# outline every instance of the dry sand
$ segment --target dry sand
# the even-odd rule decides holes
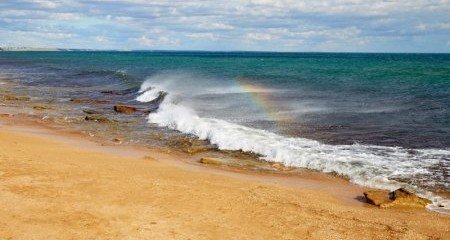
[[[138,154],[120,154],[109,147],[103,147],[83,139],[66,141],[64,136],[56,138],[6,127],[0,125],[0,239],[295,239],[450,239],[450,217],[428,212],[423,209],[381,209],[361,203],[346,202],[337,195],[310,185],[303,187],[269,181],[265,182],[249,177],[236,177],[231,174],[219,174],[210,168],[200,167],[193,169],[182,167],[162,159],[159,154],[150,152],[146,158]],[[350,191],[341,193],[355,197],[355,193]],[[332,184],[326,183],[332,189]]]

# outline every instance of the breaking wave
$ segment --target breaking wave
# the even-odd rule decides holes
[[[202,117],[197,114],[194,109],[184,105],[178,100],[174,102],[175,97],[166,87],[152,85],[151,81],[145,81],[141,87],[140,94],[136,100],[143,102],[149,102],[157,98],[160,92],[169,92],[168,96],[160,105],[158,111],[148,115],[149,122],[185,133],[194,135],[203,140],[207,140],[222,150],[240,150],[260,155],[262,160],[281,163],[287,166],[305,168],[328,173],[334,173],[349,178],[353,183],[369,187],[393,190],[402,187],[412,190],[422,196],[438,201],[448,201],[432,197],[430,193],[407,179],[426,178],[443,183],[448,188],[447,177],[445,173],[449,171],[450,149],[428,149],[414,150],[396,147],[355,144],[349,145],[337,145],[325,144],[314,140],[298,137],[286,137],[266,130],[253,128],[229,122],[219,119]],[[438,176],[430,169],[443,168],[442,176]]]

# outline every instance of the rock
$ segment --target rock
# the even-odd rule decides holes
[[[285,166],[279,163],[270,163],[271,166],[278,170],[283,171],[287,171],[292,169],[290,168]]]
[[[397,207],[403,206],[414,207],[423,207],[431,203],[430,200],[419,197],[415,194],[403,188],[398,189],[389,193],[387,191],[377,190],[371,190],[364,192],[366,198],[368,203],[384,208]]]
[[[52,108],[47,106],[41,105],[37,105],[32,107],[34,108],[32,109],[39,110],[47,110]]]
[[[204,164],[213,165],[226,165],[226,163],[223,159],[213,158],[203,157],[205,158],[201,158],[199,162]]]
[[[5,95],[1,97],[4,99],[2,100],[9,101],[30,101],[30,97],[26,96],[17,96],[9,95]]]
[[[155,105],[158,106],[163,102],[168,93],[163,91],[160,91],[158,97],[149,102],[149,104]]]
[[[256,170],[276,170],[276,169],[266,162],[260,161],[255,161],[244,159],[224,158],[220,158],[204,157],[202,158],[201,158],[199,162],[203,164],[219,166],[238,167],[242,168],[246,168]]]
[[[0,118],[6,118],[11,117],[14,115],[12,114],[4,113],[0,113]]]
[[[106,100],[93,99],[77,98],[71,98],[70,101],[76,103],[86,103],[97,104],[101,104],[110,103],[110,101]]]
[[[119,95],[124,95],[136,93],[139,91],[139,87],[132,87],[134,88],[130,88],[121,90],[108,90],[102,91],[100,92],[104,94]]]
[[[394,200],[385,207],[389,207],[397,205],[400,205],[418,207],[423,207],[431,203],[431,201],[427,199],[423,198],[422,198],[411,192],[403,188],[400,188],[390,193],[389,194],[389,199]]]
[[[100,114],[100,112],[92,109],[83,109],[83,112],[87,114]]]
[[[388,191],[378,190],[369,190],[364,192],[364,195],[368,203],[378,206],[392,202],[391,198],[390,200],[389,197],[389,193]]]
[[[123,139],[118,137],[116,138],[115,138],[112,140],[116,143],[121,144],[123,141]]]
[[[85,120],[88,121],[94,121],[98,122],[105,123],[111,122],[112,121],[107,118],[101,115],[92,114],[94,115],[89,115],[85,117]]]
[[[114,111],[119,112],[117,113],[122,113],[129,114],[133,113],[137,111],[137,108],[132,106],[120,105],[115,105],[114,107]]]

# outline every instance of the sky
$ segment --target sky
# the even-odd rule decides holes
[[[134,50],[181,50],[244,51],[345,52],[429,52],[450,53],[450,0],[387,0],[383,1],[367,0],[231,0],[213,1],[191,0],[5,0],[0,0],[0,47],[37,47],[60,48]]]

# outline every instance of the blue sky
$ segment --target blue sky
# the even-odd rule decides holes
[[[226,1],[130,0],[2,0],[0,4],[0,46],[21,47],[46,47],[132,50],[137,49],[168,50],[204,50],[229,51],[236,50],[271,51],[398,52],[450,52],[450,0],[389,0],[384,1],[362,0],[327,0],[321,1],[307,0],[230,0]]]

